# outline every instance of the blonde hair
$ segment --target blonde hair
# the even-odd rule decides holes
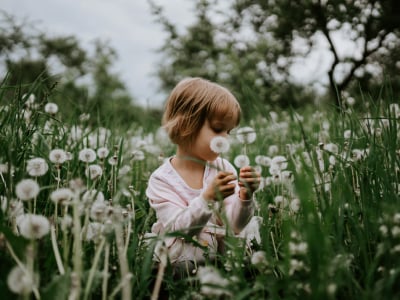
[[[180,81],[171,92],[165,106],[165,111],[163,115],[162,124],[166,130],[172,142],[179,145],[189,146],[193,143],[206,120],[210,120],[229,118],[233,118],[236,127],[240,123],[241,109],[239,103],[231,92],[227,89],[217,84],[201,78],[187,78]]]

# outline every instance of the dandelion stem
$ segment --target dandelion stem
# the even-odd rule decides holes
[[[100,255],[102,251],[105,244],[105,240],[104,236],[101,240],[100,244],[97,248],[94,259],[93,260],[92,266],[90,270],[86,286],[84,294],[84,300],[88,299],[89,294],[95,272],[96,269],[99,261]]]
[[[53,250],[58,268],[61,275],[64,275],[65,273],[59,250],[57,245],[56,234],[56,230],[54,226],[55,225],[51,225],[50,231],[51,233],[51,239]]]
[[[105,248],[104,263],[103,273],[102,290],[102,300],[106,300],[107,298],[108,280],[108,275],[109,261],[110,249],[110,245],[107,241]]]
[[[274,249],[274,253],[277,260],[279,259],[278,256],[276,247],[273,234],[272,231],[270,233],[273,246]]]
[[[11,256],[15,261],[20,268],[25,274],[26,275],[30,277],[31,276],[33,276],[33,274],[30,274],[30,273],[23,263],[21,262],[15,253],[8,241],[6,241],[6,246]],[[32,290],[36,298],[36,299],[40,299],[40,295],[38,290],[36,286],[34,285],[33,284]]]
[[[118,223],[114,225],[117,249],[120,268],[121,278],[123,278],[123,281],[128,281],[123,283],[122,290],[122,295],[121,299],[126,300],[131,299],[131,287],[130,280],[126,279],[131,277],[131,274],[129,273],[128,264],[126,257],[124,253],[123,231],[122,227],[120,223]]]
[[[151,300],[157,300],[159,295],[159,293],[161,286],[162,281],[164,276],[166,265],[167,256],[167,252],[165,251],[164,250],[161,254],[162,256],[160,259],[160,263],[159,263],[157,275],[153,291],[151,296]]]
[[[81,231],[81,223],[79,213],[78,203],[78,199],[74,199],[73,204],[73,236],[74,240],[73,253],[73,265],[74,271],[76,278],[76,284],[74,292],[76,293],[76,299],[80,299],[81,286],[80,282],[81,278],[82,266],[82,242],[80,237]]]

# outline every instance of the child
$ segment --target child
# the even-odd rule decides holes
[[[156,212],[157,221],[152,228],[152,233],[161,234],[171,232],[181,232],[188,237],[192,237],[201,245],[207,247],[208,257],[214,259],[218,250],[223,247],[223,235],[228,227],[237,235],[246,225],[254,213],[252,197],[253,192],[258,188],[261,175],[249,166],[241,168],[239,173],[240,183],[238,182],[236,169],[226,160],[222,161],[218,154],[210,150],[210,141],[217,136],[226,137],[232,129],[239,125],[241,110],[239,104],[233,95],[225,88],[219,85],[200,78],[187,78],[178,83],[171,93],[167,101],[162,122],[170,138],[177,146],[176,155],[168,159],[151,175],[146,192],[150,205]],[[173,266],[185,265],[189,263],[192,267],[196,264],[204,262],[205,247],[199,247],[181,237],[170,237],[165,240],[169,258]],[[218,203],[221,202],[221,209],[217,209]],[[224,166],[223,170],[219,169]]]

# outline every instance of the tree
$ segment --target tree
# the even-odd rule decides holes
[[[98,40],[94,42],[94,54],[90,56],[88,51],[82,48],[77,38],[73,36],[50,36],[35,28],[31,23],[19,22],[13,17],[3,12],[0,19],[1,28],[0,35],[0,64],[6,71],[7,85],[19,88],[16,96],[11,90],[7,97],[3,97],[0,101],[9,101],[15,97],[19,98],[25,93],[30,93],[34,82],[36,99],[43,102],[50,101],[58,104],[63,112],[64,120],[75,120],[83,113],[90,113],[90,123],[104,126],[108,124],[128,126],[133,123],[143,122],[147,112],[142,108],[134,105],[134,100],[117,74],[111,71],[118,56],[114,49],[105,42]]]
[[[302,55],[307,55],[318,46],[317,40],[322,39],[328,46],[330,54],[330,66],[327,72],[331,94],[336,101],[336,105],[340,107],[340,94],[348,88],[355,81],[362,82],[365,87],[371,84],[383,84],[384,73],[398,86],[399,61],[400,57],[400,2],[393,0],[358,0],[354,1],[342,0],[303,0],[297,1],[285,0],[279,1],[251,0],[236,0],[233,6],[235,13],[231,20],[242,25],[244,20],[249,21],[256,36],[261,37],[272,35],[274,39],[282,43],[283,47],[281,53],[283,57],[292,58],[300,54],[295,49],[294,40],[303,40],[307,48]],[[341,53],[340,49],[342,41],[355,45],[355,52]],[[340,32],[344,33],[341,41],[335,38]],[[291,62],[289,58],[285,67],[289,67]]]

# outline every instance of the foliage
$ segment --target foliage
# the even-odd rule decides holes
[[[319,97],[311,92],[308,87],[294,82],[290,69],[297,60],[308,56],[317,49],[326,48],[328,53],[329,66],[326,72],[329,83],[328,96],[329,102],[340,108],[341,92],[348,91],[353,95],[361,90],[367,90],[376,97],[383,83],[390,81],[394,92],[399,90],[399,77],[400,9],[397,1],[310,1],[257,1],[237,0],[230,6],[217,1],[199,0],[195,10],[197,20],[182,33],[179,33],[173,23],[164,17],[162,8],[153,3],[153,12],[169,36],[161,50],[167,58],[159,69],[159,76],[163,83],[163,88],[168,90],[183,76],[202,76],[223,83],[232,89],[243,103],[247,105],[246,99],[250,98],[252,102],[267,104],[276,103],[282,107],[293,106],[312,102]],[[344,51],[344,45],[354,48],[354,51]],[[249,86],[253,87],[251,92],[244,90]],[[281,95],[290,94],[290,98]],[[216,19],[221,21],[210,22]]]
[[[0,153],[0,261],[2,269],[0,276],[0,294],[8,298],[15,297],[20,282],[26,289],[26,297],[38,299],[97,298],[148,299],[153,292],[155,277],[162,276],[164,292],[168,292],[172,299],[226,299],[275,299],[320,298],[337,299],[393,299],[399,297],[399,240],[400,236],[399,185],[399,133],[400,107],[391,100],[369,99],[368,111],[362,114],[355,112],[351,102],[346,102],[342,112],[310,109],[274,111],[254,109],[252,120],[244,124],[254,128],[256,141],[242,145],[235,129],[231,134],[231,149],[224,157],[232,161],[239,154],[246,154],[262,173],[262,185],[256,193],[256,207],[255,216],[240,237],[227,232],[224,255],[218,255],[218,261],[206,261],[206,266],[198,266],[197,273],[177,281],[169,264],[160,272],[160,265],[152,261],[153,253],[159,254],[162,238],[149,235],[154,218],[144,193],[150,173],[174,150],[163,132],[152,127],[108,128],[104,122],[100,128],[75,116],[75,125],[62,121],[64,111],[49,110],[41,99],[19,93],[20,88],[8,86],[3,83],[0,88],[0,99],[13,93],[15,99],[0,107],[0,148],[6,150]],[[29,212],[45,217],[50,223],[50,230],[38,239],[26,233],[23,221]],[[20,200],[17,186],[23,179],[34,179],[40,187],[39,194],[32,200]],[[33,158],[43,158],[48,167],[43,174],[35,174],[27,167]],[[72,191],[71,198],[54,201],[53,192],[62,188]],[[58,148],[69,154],[65,161],[59,163],[49,154]],[[47,94],[39,79],[28,91],[40,95]],[[95,150],[93,159],[89,163],[81,151]],[[17,265],[24,270],[18,281],[12,276]],[[194,239],[179,232],[170,234],[197,243]],[[88,173],[88,167],[101,169],[101,175]],[[32,228],[31,235],[41,228],[38,224]],[[365,101],[355,96],[355,102]]]

